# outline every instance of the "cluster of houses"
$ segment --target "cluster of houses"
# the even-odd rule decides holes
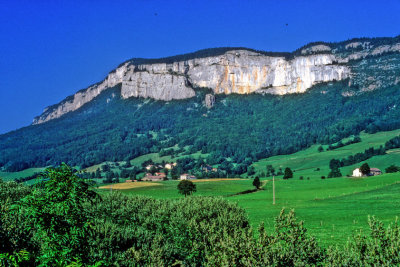
[[[382,171],[380,169],[376,168],[370,168],[370,174],[369,172],[368,176],[372,176],[381,175],[382,173]],[[357,169],[353,170],[352,176],[355,177],[359,177],[366,176],[368,175],[363,175],[363,174],[360,169],[361,168],[355,168]]]
[[[167,177],[166,173],[162,172],[156,172],[153,174],[149,172],[145,174],[145,175],[142,179],[142,181],[162,181],[167,179]],[[150,164],[145,167],[146,170],[149,171],[152,169],[160,170],[163,169],[170,170],[177,166],[177,163],[166,163],[164,166],[160,164],[156,165]],[[197,177],[191,174],[185,173],[180,175],[179,180],[192,180],[197,179]],[[219,170],[209,165],[204,165],[200,167],[203,172],[216,172]],[[126,180],[126,182],[134,182],[137,180]]]

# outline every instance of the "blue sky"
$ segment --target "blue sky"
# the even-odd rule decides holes
[[[79,90],[101,80],[114,68],[123,61],[133,57],[142,57],[153,58],[185,53],[205,48],[227,46],[240,46],[269,51],[292,51],[307,43],[315,41],[340,41],[356,37],[370,37],[395,36],[400,34],[400,0],[367,1],[309,1],[305,0],[223,1],[176,1],[172,0],[164,1],[141,0],[133,1],[90,1],[82,0],[78,1],[36,0],[32,1],[8,0],[0,0],[0,133],[16,129],[30,124],[34,116],[39,115],[45,107],[56,103]]]

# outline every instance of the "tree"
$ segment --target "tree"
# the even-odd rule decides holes
[[[370,168],[368,164],[369,163],[365,163],[361,165],[360,170],[363,175],[368,175],[370,172]]]
[[[386,173],[393,173],[398,172],[400,171],[400,167],[398,166],[392,165],[390,166],[385,169]]]
[[[331,178],[342,177],[342,173],[341,173],[339,168],[334,168],[336,169],[331,169],[331,172],[328,174],[328,178]]]
[[[95,192],[89,189],[89,185],[82,179],[78,177],[73,169],[63,163],[60,167],[47,169],[42,176],[36,190],[21,200],[16,209],[25,211],[30,224],[27,230],[35,229],[35,239],[40,239],[43,244],[40,250],[39,260],[44,266],[56,263],[61,266],[65,266],[72,262],[79,261],[83,263],[87,262],[90,248],[87,238],[92,230],[91,216],[84,207],[84,203],[90,203],[99,197]]]
[[[266,166],[267,172],[266,177],[267,175],[267,177],[275,175],[275,170],[272,165],[268,165]]]
[[[260,180],[258,176],[256,176],[255,179],[254,179],[252,184],[257,188],[255,189],[259,189],[261,184]]]
[[[126,160],[126,162],[124,168],[128,168],[132,167],[130,160]]]
[[[152,175],[156,174],[154,173],[157,172],[157,168],[153,165],[153,167],[152,165],[149,171]]]
[[[169,169],[165,168],[164,167],[164,172],[166,176],[167,177],[168,177],[169,171]]]
[[[292,170],[288,167],[286,167],[284,173],[283,179],[286,179],[293,178],[293,174]]]
[[[247,168],[247,172],[249,176],[254,175],[255,174],[255,170],[254,166],[250,166]]]
[[[97,167],[95,175],[97,179],[98,178],[102,178],[100,169],[98,168]]]
[[[185,196],[189,195],[195,192],[196,192],[196,186],[192,181],[188,180],[183,180],[181,181],[180,181],[177,187],[179,193]]]
[[[329,163],[329,168],[332,170],[337,169],[341,167],[341,163],[340,160],[335,159],[331,159]]]

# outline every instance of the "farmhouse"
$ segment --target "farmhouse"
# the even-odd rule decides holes
[[[369,172],[368,176],[372,176],[381,175],[382,173],[382,171],[380,169],[376,168],[370,168],[370,174]],[[352,176],[355,177],[362,177],[363,175],[361,171],[360,172],[360,168],[356,168],[353,172]]]
[[[195,176],[188,174],[181,174],[180,179],[181,180],[192,180],[197,179]]]
[[[363,175],[359,168],[355,168],[357,169],[353,170],[353,172],[352,176],[355,177],[361,177]]]
[[[166,176],[165,173],[157,173],[154,175],[153,175],[150,173],[146,173],[145,177],[141,180],[144,181],[163,181]]]

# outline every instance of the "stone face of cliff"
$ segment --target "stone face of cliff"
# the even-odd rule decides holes
[[[361,51],[344,54],[337,53],[326,45],[316,45],[302,49],[299,55],[290,59],[284,57],[267,55],[249,50],[231,50],[217,56],[212,56],[168,63],[142,64],[125,63],[109,74],[105,80],[73,95],[56,105],[49,107],[39,116],[34,119],[34,124],[38,124],[61,116],[69,112],[76,110],[93,99],[106,89],[121,84],[121,98],[138,97],[167,101],[190,98],[195,95],[195,88],[211,88],[215,94],[229,94],[233,93],[244,94],[258,92],[282,95],[293,93],[302,93],[317,83],[341,80],[351,76],[351,69],[345,64],[349,61],[365,57],[371,54],[399,51],[400,45],[374,47],[369,44],[361,43],[347,44],[346,49],[362,47]]]

